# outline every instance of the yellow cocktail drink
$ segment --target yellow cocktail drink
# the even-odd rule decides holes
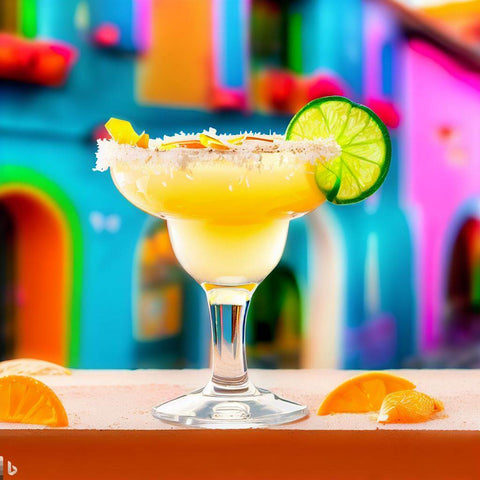
[[[252,428],[294,421],[309,414],[306,406],[279,397],[267,390],[255,387],[248,378],[245,343],[245,328],[249,303],[256,287],[278,263],[284,248],[290,220],[308,213],[326,201],[341,204],[355,203],[375,192],[383,182],[390,164],[391,146],[387,129],[373,111],[342,97],[324,97],[313,101],[301,109],[291,120],[284,136],[247,134],[237,136],[219,135],[212,129],[195,135],[180,135],[160,140],[150,140],[147,133],[138,134],[129,122],[112,118],[105,125],[113,139],[98,141],[97,170],[109,170],[118,189],[132,204],[153,215],[166,219],[175,254],[182,265],[204,288],[209,306],[212,331],[212,376],[206,387],[153,407],[152,415],[164,421],[208,428]]]
[[[241,147],[227,151],[208,149],[143,150],[110,141],[100,146],[100,155],[104,150],[110,159],[117,158],[114,164],[110,165],[112,176],[119,191],[133,204],[151,214],[166,219],[174,251],[182,266],[199,282],[220,285],[238,285],[261,282],[280,261],[287,235],[289,220],[302,215],[318,207],[325,199],[315,182],[315,161],[339,153],[333,141],[310,142],[308,147],[300,142],[289,142],[271,137],[264,137],[270,141],[245,141]],[[127,151],[132,159],[124,159]],[[131,157],[136,149],[138,158]]]

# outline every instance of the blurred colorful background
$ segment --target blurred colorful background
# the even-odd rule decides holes
[[[390,128],[394,149],[391,171],[382,189],[366,202],[348,207],[325,208],[292,223],[283,261],[260,286],[251,306],[247,331],[249,366],[269,368],[331,367],[361,369],[406,367],[480,367],[480,2],[352,0],[0,0],[0,359],[31,356],[81,368],[206,367],[209,362],[210,327],[203,292],[176,262],[164,222],[147,216],[122,198],[107,175],[93,172],[97,139],[108,136],[102,124],[112,116],[129,119],[137,130],[160,136],[180,131],[198,131],[212,126],[222,132],[245,130],[283,132],[292,114],[307,101],[327,95],[344,95],[371,107]]]

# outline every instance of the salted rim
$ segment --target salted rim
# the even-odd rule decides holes
[[[237,134],[224,134],[218,135],[214,129],[210,129],[201,133],[212,135],[225,142],[240,135],[259,136],[272,140],[272,143],[259,140],[248,140],[240,145],[231,145],[231,150],[220,150],[212,148],[191,149],[179,147],[168,150],[160,150],[161,143],[199,139],[198,134],[186,134],[182,133],[161,138],[150,139],[148,148],[142,148],[134,145],[120,144],[112,139],[101,139],[97,141],[96,164],[94,170],[103,172],[115,165],[125,163],[137,165],[140,167],[153,164],[169,168],[182,169],[199,162],[225,160],[240,166],[253,167],[262,165],[262,154],[278,154],[278,163],[314,163],[320,160],[327,161],[340,155],[342,150],[333,137],[299,141],[285,140],[283,136],[272,134],[266,135],[250,132],[245,132]]]

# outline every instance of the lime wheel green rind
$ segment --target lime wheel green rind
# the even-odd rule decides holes
[[[333,137],[342,149],[342,153],[336,158],[325,161],[319,161],[316,168],[315,176],[317,184],[329,202],[337,204],[349,204],[358,202],[373,194],[382,184],[388,172],[391,159],[391,141],[387,128],[376,114],[367,107],[340,96],[331,96],[314,100],[303,107],[292,119],[287,128],[286,140],[312,140]]]

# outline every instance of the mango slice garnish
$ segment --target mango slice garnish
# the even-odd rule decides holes
[[[144,132],[140,135],[137,134],[133,128],[130,122],[115,118],[110,118],[110,120],[104,125],[111,136],[117,143],[138,146],[142,148],[148,148],[149,135]]]
[[[116,142],[120,144],[124,144],[135,145],[140,137],[135,131],[132,126],[130,122],[114,118],[110,118],[110,120],[104,125],[111,136]]]
[[[203,133],[199,135],[199,137],[200,143],[206,147],[221,150],[230,150],[231,146],[223,142],[219,139],[209,135]]]
[[[210,148],[220,150],[229,150],[235,145],[242,145],[245,141],[252,140],[258,141],[273,142],[274,139],[244,134],[227,140],[226,142],[215,136],[209,134],[201,133],[198,139],[192,139],[169,142],[161,144],[159,148],[162,150],[168,150],[176,148],[182,148],[197,149]],[[125,144],[145,148],[149,148],[149,135],[144,132],[140,135],[134,130],[130,122],[115,118],[110,118],[110,120],[104,125],[114,141],[120,144]]]

